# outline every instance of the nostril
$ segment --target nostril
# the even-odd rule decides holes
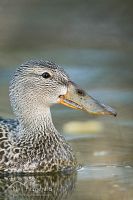
[[[79,94],[81,96],[85,96],[85,92],[81,89],[77,89],[76,91],[78,95]]]

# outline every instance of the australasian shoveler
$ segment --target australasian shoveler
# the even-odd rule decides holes
[[[75,170],[77,166],[77,162],[75,157],[71,148],[62,135],[60,135],[53,125],[50,110],[51,105],[59,103],[72,108],[80,110],[84,110],[90,113],[103,114],[110,114],[116,116],[116,112],[111,108],[100,103],[89,95],[83,90],[73,83],[63,69],[54,63],[49,61],[37,60],[33,60],[24,63],[16,70],[10,83],[10,99],[13,110],[16,116],[16,120],[12,119],[0,119],[0,171],[6,173],[28,173],[51,172],[70,170]]]

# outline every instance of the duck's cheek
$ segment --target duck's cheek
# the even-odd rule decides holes
[[[67,86],[62,86],[59,92],[58,97],[62,95],[66,95],[67,91]]]
[[[56,103],[58,103],[59,98],[61,95],[65,95],[67,92],[67,87],[66,86],[62,86],[59,91],[55,94],[56,98]]]
[[[56,89],[52,91],[50,96],[51,96],[49,100],[49,101],[51,105],[54,104],[58,103],[59,96],[64,95],[67,93],[67,87],[63,86],[63,87]]]

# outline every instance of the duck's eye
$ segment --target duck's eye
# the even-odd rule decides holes
[[[46,79],[51,77],[51,76],[48,72],[44,72],[42,75],[42,77]]]

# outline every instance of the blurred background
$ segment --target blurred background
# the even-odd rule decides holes
[[[128,200],[133,198],[133,132],[133,71],[133,28],[132,24],[133,14],[132,10],[133,4],[131,0],[43,0],[11,0],[1,0],[0,3],[0,116],[9,117],[13,117],[8,96],[8,84],[11,75],[15,68],[28,59],[41,58],[54,61],[58,64],[64,67],[72,79],[82,87],[86,89],[89,94],[108,104],[116,109],[118,113],[118,118],[108,117],[100,117],[90,116],[85,113],[68,109],[60,106],[55,106],[52,110],[54,122],[58,130],[64,134],[71,143],[79,161],[83,166],[82,170],[79,170],[77,182],[77,186],[70,199],[124,199]]]

